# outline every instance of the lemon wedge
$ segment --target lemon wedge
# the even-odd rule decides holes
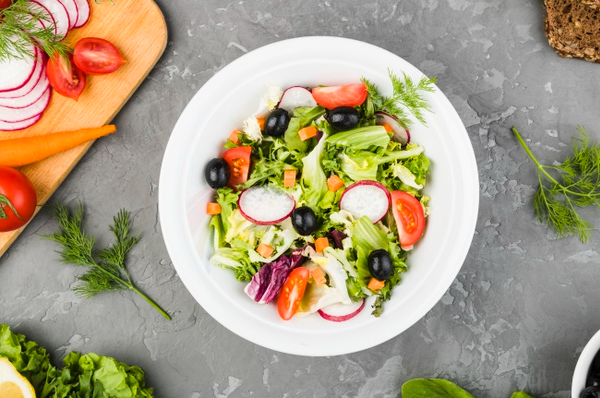
[[[0,398],[35,398],[35,391],[32,386],[26,378],[20,374],[17,370],[7,358],[0,357]]]

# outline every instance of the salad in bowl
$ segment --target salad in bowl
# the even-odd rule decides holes
[[[360,81],[336,86],[269,88],[259,101],[258,110],[229,134],[221,154],[207,162],[204,172],[205,180],[215,191],[214,199],[207,203],[206,212],[212,216],[209,224],[213,232],[213,251],[210,264],[232,270],[237,279],[246,284],[244,291],[249,298],[260,304],[273,304],[282,320],[317,313],[326,320],[340,322],[350,320],[364,309],[366,298],[374,296],[371,313],[378,318],[408,267],[408,255],[424,234],[429,197],[423,193],[430,165],[423,146],[411,141],[410,129],[413,122],[425,123],[423,113],[431,110],[423,94],[432,91],[434,80],[426,77],[415,83],[407,74],[400,77],[389,71],[392,96],[384,96],[377,86],[363,77]]]

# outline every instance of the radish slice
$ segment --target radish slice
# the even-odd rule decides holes
[[[319,315],[323,318],[329,321],[337,322],[341,322],[346,321],[351,319],[357,315],[361,312],[365,305],[365,300],[361,299],[360,301],[356,302],[352,302],[349,304],[336,303],[323,308],[318,310]]]
[[[79,28],[85,25],[89,19],[90,15],[90,7],[88,1],[89,0],[75,0],[76,3],[78,8],[78,18],[74,26],[74,28]]]
[[[32,91],[25,95],[20,97],[10,98],[0,98],[0,107],[14,108],[16,109],[28,107],[40,99],[50,85],[45,73],[43,73],[37,85],[33,89]]]
[[[55,24],[55,31],[57,36],[59,40],[62,40],[68,33],[70,25],[70,18],[68,13],[64,5],[57,0],[32,0],[32,1],[46,8],[52,16],[54,20]]]
[[[26,57],[22,59],[11,59],[0,62],[0,94],[12,92],[23,88],[31,79],[35,71],[37,63],[35,57],[39,56],[37,48],[32,45],[30,51],[34,54],[34,58]]]
[[[36,47],[35,52],[35,57],[31,61],[35,64],[33,73],[31,77],[27,83],[23,86],[18,89],[6,92],[0,92],[0,98],[4,99],[21,97],[27,95],[39,84],[40,80],[45,73],[45,63],[46,55],[40,55],[42,51],[38,51]],[[2,80],[2,76],[0,73],[0,80]]]
[[[51,90],[49,86],[42,96],[35,102],[29,106],[24,108],[16,108],[0,107],[0,121],[11,123],[21,122],[33,118],[38,115],[41,115],[48,105],[51,97]]]
[[[56,25],[53,15],[49,12],[47,8],[38,3],[34,0],[30,1],[30,6],[33,12],[40,16],[39,22],[43,22],[44,28],[52,26],[54,27],[54,33],[57,34]]]
[[[291,113],[295,108],[300,107],[313,107],[317,106],[317,104],[313,97],[311,93],[307,88],[299,86],[293,86],[285,90],[279,103],[276,107],[284,109]]]
[[[375,181],[364,180],[355,183],[347,188],[342,195],[340,202],[340,209],[348,211],[357,219],[363,216],[367,216],[373,223],[379,222],[387,213],[391,203],[391,196],[388,190],[381,184]]]
[[[295,200],[284,191],[276,187],[270,186],[263,186],[261,187],[252,187],[242,192],[238,200],[238,206],[241,213],[246,219],[256,224],[263,225],[268,225],[280,223],[291,215],[295,207]]]
[[[56,0],[58,1],[63,5],[67,12],[69,17],[69,29],[73,29],[75,26],[78,19],[78,6],[75,0]]]
[[[410,142],[410,134],[408,130],[401,126],[396,117],[388,114],[384,112],[376,112],[377,122],[378,125],[389,124],[393,131],[393,140],[399,142],[404,145]]]
[[[38,122],[42,116],[41,114],[29,119],[19,122],[11,123],[0,121],[0,131],[13,131],[22,130],[31,126]]]

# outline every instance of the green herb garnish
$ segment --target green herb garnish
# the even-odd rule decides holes
[[[410,113],[421,123],[426,125],[425,117],[422,112],[432,112],[431,108],[427,101],[423,96],[422,92],[433,92],[436,79],[423,76],[417,84],[407,75],[403,73],[403,80],[397,76],[390,70],[388,70],[393,89],[393,94],[390,98],[382,95],[377,86],[370,82],[364,77],[361,80],[366,86],[375,111],[381,111],[397,117],[398,121],[404,128],[409,128],[412,124]]]
[[[61,232],[46,237],[60,244],[63,250],[59,252],[64,263],[72,264],[89,267],[90,271],[78,277],[82,283],[73,289],[77,294],[89,298],[99,293],[114,290],[132,290],[145,300],[167,319],[171,319],[167,313],[134,285],[125,264],[127,255],[134,245],[139,241],[140,236],[130,236],[131,221],[129,213],[122,209],[114,218],[114,223],[110,227],[110,231],[114,234],[116,241],[108,247],[98,251],[94,250],[95,239],[84,232],[82,228],[83,210],[81,204],[75,212],[71,213],[67,207],[57,203],[55,215],[60,227]]]
[[[589,240],[592,224],[579,215],[576,208],[581,208],[593,205],[600,207],[600,143],[591,145],[589,137],[583,127],[579,126],[577,129],[582,138],[573,138],[573,154],[557,165],[541,165],[528,147],[516,128],[511,129],[537,168],[539,187],[534,196],[534,207],[538,220],[555,229],[559,238],[577,235],[581,242],[585,243]]]
[[[47,16],[40,12],[35,8],[35,4],[28,0],[14,0],[10,6],[0,12],[0,61],[5,61],[13,59],[20,59],[33,58],[35,54],[32,50],[34,46],[39,48],[45,53],[51,56],[58,54],[66,58],[71,51],[70,47],[56,35],[54,29],[54,25]],[[42,28],[39,23],[41,20],[47,28]]]

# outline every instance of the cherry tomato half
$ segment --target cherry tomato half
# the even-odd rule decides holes
[[[0,166],[0,233],[17,229],[26,224],[33,215],[35,211],[37,202],[37,196],[32,183],[24,174],[17,170],[6,166]]]
[[[85,73],[92,75],[101,75],[111,73],[115,71],[126,62],[114,45],[108,41],[104,39],[94,37],[82,38],[77,42],[74,48],[73,59],[75,65]]]
[[[303,267],[298,267],[291,272],[281,290],[278,299],[278,313],[283,320],[290,320],[296,312],[304,295],[306,287],[310,274],[309,268]]]
[[[228,183],[229,186],[233,188],[237,185],[245,182],[248,178],[250,163],[251,147],[247,146],[243,146],[241,147],[231,148],[224,153],[222,157],[229,164],[230,170],[230,177]]]
[[[361,83],[349,84],[340,86],[316,87],[312,89],[312,95],[317,104],[329,110],[342,106],[347,106],[352,107],[361,105],[366,100],[368,92],[365,84]]]
[[[393,215],[398,229],[400,243],[403,247],[408,248],[415,244],[422,236],[425,226],[425,219],[423,207],[419,201],[413,196],[403,191],[392,191],[391,194]]]
[[[77,101],[81,94],[84,90],[86,85],[86,75],[74,65],[72,63],[70,58],[68,60],[57,54],[48,60],[46,71],[48,79],[53,89],[60,94],[73,99]]]

